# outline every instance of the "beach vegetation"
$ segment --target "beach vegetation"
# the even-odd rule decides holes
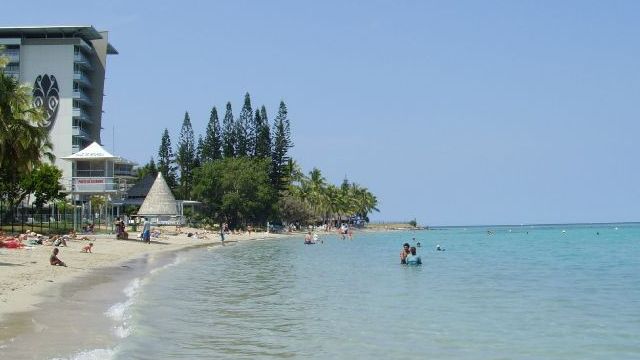
[[[7,61],[0,61],[0,200],[4,201],[12,209],[30,193],[26,188],[40,182],[33,180],[32,176],[45,174],[50,175],[53,168],[48,167],[42,172],[34,172],[47,160],[52,163],[55,158],[52,152],[52,147],[47,129],[43,127],[45,120],[45,114],[41,109],[33,105],[30,87],[20,83],[15,77],[5,74],[4,67]],[[42,191],[41,198],[45,195],[46,191]]]
[[[227,158],[235,156],[236,152],[236,143],[237,145],[235,123],[233,116],[232,106],[230,102],[227,102],[226,107],[225,115],[223,119],[222,132],[222,149],[223,157]]]
[[[188,216],[199,223],[211,225],[227,222],[231,227],[260,226],[270,222],[296,223],[300,225],[348,221],[368,221],[368,214],[377,210],[377,199],[367,188],[346,179],[339,185],[330,184],[319,169],[313,168],[306,176],[300,166],[289,154],[293,144],[287,106],[284,101],[280,101],[278,111],[272,123],[268,119],[266,106],[252,108],[250,95],[246,92],[243,105],[238,118],[234,119],[231,103],[227,102],[225,115],[220,126],[216,107],[212,108],[203,139],[199,137],[198,144],[192,154],[193,132],[188,114],[185,115],[177,150],[177,163],[180,167],[179,196],[201,201],[200,210]],[[167,159],[171,159],[170,152],[164,151],[163,161],[158,160],[158,170],[166,169]],[[171,145],[166,128],[160,149]],[[149,173],[154,169],[151,161],[141,169],[140,173]],[[187,177],[186,170],[191,170],[192,174]],[[184,164],[191,165],[190,169],[184,168]]]
[[[162,174],[169,187],[174,191],[177,187],[177,177],[176,172],[175,157],[172,150],[171,141],[168,129],[165,128],[161,139],[161,143],[158,152],[158,169]]]
[[[196,148],[194,134],[190,118],[188,112],[185,112],[185,114],[180,133],[179,141],[177,145],[176,158],[176,163],[178,166],[180,181],[180,193],[184,199],[190,198],[193,179],[193,173],[196,161]]]
[[[263,158],[271,157],[271,131],[265,106],[263,105],[259,111],[256,107],[254,122],[255,120],[256,137],[255,152],[255,156]]]
[[[211,111],[209,121],[206,130],[201,151],[201,162],[204,163],[208,161],[214,161],[222,158],[222,148],[221,131],[216,107],[214,106]]]
[[[265,222],[273,212],[278,196],[270,184],[269,173],[270,161],[266,159],[245,157],[233,157],[205,163],[195,171],[194,198],[203,203],[203,211],[208,217],[217,221],[226,221],[232,226],[243,226],[247,224],[257,224]]]
[[[142,179],[148,175],[157,176],[158,172],[158,169],[154,160],[152,156],[150,160],[150,161],[142,167],[137,170],[137,175],[136,173],[137,179],[138,181]]]

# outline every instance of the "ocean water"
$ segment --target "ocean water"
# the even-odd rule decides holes
[[[322,237],[324,244],[304,245],[301,237],[241,243],[187,251],[129,280],[117,302],[105,307],[103,316],[110,321],[109,335],[116,340],[98,348],[82,348],[59,359],[391,359],[640,359],[640,225],[632,224],[447,228],[412,232],[356,233],[353,240],[339,240],[334,234]],[[417,250],[425,263],[417,268],[400,265],[398,255],[403,242],[413,242],[414,236],[423,246]],[[447,251],[434,251],[438,243]]]

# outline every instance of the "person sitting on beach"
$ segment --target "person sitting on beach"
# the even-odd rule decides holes
[[[55,247],[62,246],[66,247],[67,245],[66,239],[63,237],[57,237],[53,242],[53,244]]]
[[[93,244],[94,243],[89,243],[89,244],[83,247],[81,251],[81,252],[86,253],[92,253],[91,248],[92,250]]]
[[[52,255],[50,257],[50,264],[54,266],[65,266],[66,268],[66,264],[60,260],[57,256],[58,252],[59,254],[59,249],[54,247]]]
[[[406,257],[406,264],[409,265],[420,265],[422,264],[421,257],[416,254],[416,247],[411,247],[410,249],[410,253],[411,254]]]
[[[405,243],[403,244],[403,248],[401,251],[400,256],[401,264],[406,264],[406,259],[407,257],[410,253],[410,245],[409,243]]]

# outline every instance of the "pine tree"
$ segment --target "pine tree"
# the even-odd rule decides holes
[[[180,182],[181,194],[185,199],[190,197],[191,190],[193,182],[193,171],[195,166],[196,154],[196,150],[193,130],[188,112],[185,112],[185,115],[182,126],[177,151],[176,162],[178,165],[180,172]]]
[[[230,157],[234,157],[235,153],[236,145],[236,132],[232,110],[231,104],[229,101],[226,105],[226,110],[225,115],[223,120],[222,141],[222,153],[225,158]]]
[[[255,130],[253,126],[253,114],[250,97],[249,93],[246,92],[243,106],[236,124],[237,147],[236,156],[246,156],[251,155],[254,147],[255,139],[254,141],[255,134]]]
[[[209,161],[217,160],[222,158],[221,147],[222,149],[221,132],[218,117],[217,110],[215,106],[214,106],[211,111],[209,122],[207,126],[205,137],[202,148],[201,160],[203,163]]]
[[[194,168],[200,167],[203,162],[203,158],[202,154],[204,145],[204,142],[202,136],[203,135],[199,135],[196,148],[195,155]]]
[[[158,162],[157,169],[162,173],[164,178],[168,185],[171,189],[175,189],[177,185],[176,174],[175,160],[172,148],[169,134],[168,129],[165,128],[161,141],[161,144],[158,151]]]
[[[285,190],[288,175],[286,171],[289,162],[288,149],[292,147],[292,143],[290,139],[290,126],[288,118],[288,112],[285,103],[281,101],[278,112],[274,122],[273,135],[272,164],[271,180],[274,187],[279,190]]]
[[[260,110],[256,109],[255,114],[256,139],[255,154],[256,157],[261,157],[263,158],[271,156],[271,141],[270,126],[268,120],[265,106],[263,105]]]

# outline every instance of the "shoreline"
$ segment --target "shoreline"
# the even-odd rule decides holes
[[[222,244],[219,234],[195,229],[183,229],[181,233],[174,235],[162,235],[148,244],[138,240],[116,240],[114,235],[107,234],[89,235],[90,240],[70,240],[67,247],[60,247],[59,257],[66,263],[67,267],[53,266],[48,263],[48,258],[54,247],[41,245],[19,249],[0,249],[0,286],[3,290],[0,294],[0,325],[4,322],[8,316],[36,310],[40,304],[47,300],[43,294],[101,269],[117,267],[130,261],[152,255],[175,253],[195,248]],[[297,234],[245,233],[225,235],[225,243],[252,241],[287,237]],[[83,253],[79,250],[91,241],[94,245],[92,253]],[[200,238],[188,237],[187,232],[200,234]]]

